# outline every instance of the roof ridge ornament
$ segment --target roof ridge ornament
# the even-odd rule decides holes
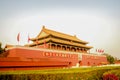
[[[75,34],[74,37],[77,37]]]
[[[45,29],[45,25],[44,24],[42,28]]]

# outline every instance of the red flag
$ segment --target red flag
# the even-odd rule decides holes
[[[104,54],[104,49],[103,52]]]
[[[28,37],[28,44],[30,40],[29,34]]]
[[[104,49],[96,49],[96,52],[100,53],[104,53]]]
[[[102,53],[104,53],[104,50],[102,50]]]
[[[20,33],[18,33],[17,38],[18,43],[20,40]]]

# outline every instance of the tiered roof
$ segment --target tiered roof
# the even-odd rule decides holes
[[[61,38],[66,39],[73,41],[75,41],[87,44],[89,42],[83,41],[79,39],[75,36],[70,35],[59,32],[45,28],[45,26],[43,26],[42,31],[38,34],[39,35],[35,38],[30,39],[33,40],[33,41],[37,39],[51,35],[54,36]],[[41,36],[41,34],[46,34],[43,36]]]
[[[43,26],[42,31],[38,34],[39,35],[35,38],[30,39],[34,42],[33,43],[29,45],[33,45],[36,44],[36,40],[38,40],[38,43],[43,43],[45,39],[46,42],[50,41],[50,40],[54,42],[66,44],[71,45],[84,47],[89,48],[93,48],[91,46],[87,46],[85,45],[89,43],[85,41],[79,39],[75,36],[70,35],[59,32],[45,28],[45,26]],[[53,36],[54,37],[45,38],[49,36]]]

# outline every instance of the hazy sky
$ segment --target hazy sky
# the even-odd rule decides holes
[[[120,57],[120,31],[119,33],[120,27],[120,0],[0,0],[0,42],[2,42],[3,46],[7,44],[18,44],[17,41],[16,37],[19,32],[20,32],[21,37],[20,38],[20,44],[22,45],[27,43],[27,39],[28,33],[31,38],[36,37],[41,30],[43,25],[47,26],[45,27],[47,28],[61,32],[72,35],[76,35],[79,39],[84,40],[89,42],[88,46],[93,46],[94,48],[90,51],[94,53],[96,49],[104,49],[106,53],[108,53],[116,57]]]

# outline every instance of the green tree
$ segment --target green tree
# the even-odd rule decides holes
[[[105,54],[107,58],[107,60],[110,64],[114,64],[115,60],[114,57],[108,54]]]
[[[4,52],[4,49],[2,47],[2,43],[0,41],[0,54]]]

